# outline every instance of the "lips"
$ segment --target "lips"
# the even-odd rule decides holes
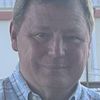
[[[67,65],[63,64],[44,64],[40,63],[40,66],[43,67],[47,68],[48,69],[63,69],[67,68]]]
[[[68,62],[67,58],[62,57],[54,58],[46,56],[43,58],[38,60],[37,65],[38,63],[40,67],[42,67],[50,69],[63,69],[68,68]]]

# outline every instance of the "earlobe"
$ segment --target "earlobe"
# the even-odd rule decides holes
[[[15,26],[12,21],[10,24],[10,34],[12,46],[13,50],[18,51],[17,44],[17,35]]]

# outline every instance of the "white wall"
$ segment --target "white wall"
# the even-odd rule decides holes
[[[12,50],[10,38],[9,27],[9,23],[11,22],[7,21],[0,21],[0,79],[6,77],[11,74],[11,73],[14,69],[16,66],[18,62],[18,60],[17,53]]]

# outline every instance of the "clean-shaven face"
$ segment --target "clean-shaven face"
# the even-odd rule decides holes
[[[73,2],[71,6],[67,7],[62,5],[52,4],[30,5],[27,10],[27,12],[25,16],[25,19],[17,36],[17,45],[19,54],[20,62],[20,69],[22,73],[26,80],[32,81],[38,85],[42,87],[58,88],[68,88],[74,85],[79,79],[83,71],[83,70],[88,58],[89,46],[89,33],[82,11],[79,6],[78,2]]]

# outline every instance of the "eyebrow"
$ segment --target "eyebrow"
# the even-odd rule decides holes
[[[47,26],[42,26],[38,25],[40,26],[36,26],[33,28],[32,26],[29,30],[31,34],[33,34],[37,32],[46,32],[51,33],[52,32],[50,28]]]
[[[81,34],[79,33],[83,34],[84,32],[80,29],[76,27],[71,27],[73,28],[69,28],[61,31],[64,33],[69,32],[67,33],[76,34]]]
[[[86,32],[84,31],[83,31],[79,28],[75,26],[76,27],[72,27],[60,30],[62,33],[70,33],[68,34],[66,35],[82,35]],[[52,32],[52,31],[49,26],[38,25],[40,26],[35,26],[34,29],[34,31],[43,31]],[[30,29],[33,30],[33,27]],[[32,30],[32,32],[33,32],[33,31]]]
[[[34,29],[34,31],[40,31],[38,30],[45,31],[43,30],[47,31],[51,31],[51,29],[47,26],[34,26],[34,28],[33,27],[30,28],[32,32],[33,30]]]
[[[35,28],[45,30],[49,29],[50,30],[49,26],[46,26],[41,25],[33,27]]]

